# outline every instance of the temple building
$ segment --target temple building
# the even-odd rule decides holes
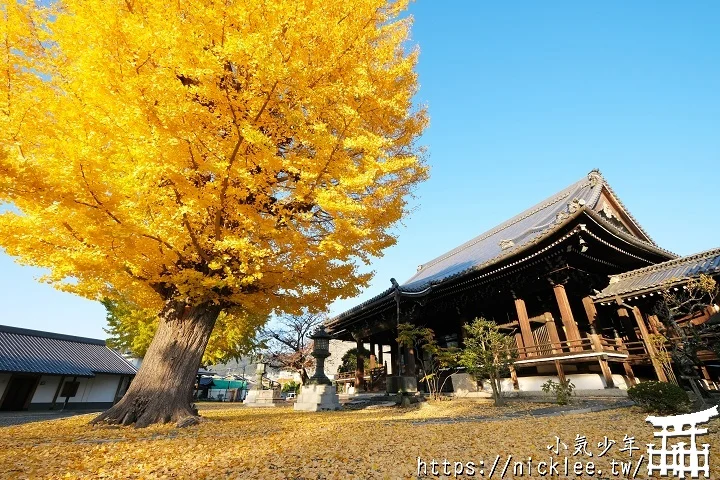
[[[418,267],[417,272],[402,285],[392,279],[389,289],[328,321],[327,330],[337,339],[370,346],[372,364],[383,365],[389,355],[391,375],[386,380],[387,392],[414,391],[418,388],[418,361],[414,351],[397,346],[397,324],[407,322],[432,328],[441,346],[462,346],[462,325],[480,316],[494,321],[517,341],[518,357],[502,389],[535,392],[549,378],[571,379],[578,390],[593,391],[617,388],[624,389],[643,379],[668,379],[655,358],[650,336],[658,331],[658,319],[653,317],[652,303],[670,282],[677,287],[703,273],[720,279],[720,249],[682,258],[657,245],[626,208],[599,171],[593,170],[579,181],[489,231]],[[720,373],[716,357],[708,356],[703,375],[708,386],[713,386]],[[477,389],[476,382],[459,376],[446,384],[456,392]],[[718,306],[712,304],[692,321],[696,325],[717,317]],[[368,378],[363,361],[359,359],[354,383],[361,386]]]

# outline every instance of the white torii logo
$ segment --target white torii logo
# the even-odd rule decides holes
[[[718,415],[718,406],[703,411],[687,414],[663,417],[649,416],[645,420],[656,427],[662,428],[660,432],[655,431],[654,436],[662,439],[660,448],[656,449],[654,444],[648,444],[648,475],[657,472],[662,476],[670,474],[679,478],[684,478],[687,473],[693,478],[698,478],[701,472],[707,479],[709,475],[709,444],[702,444],[699,450],[696,443],[696,436],[705,434],[709,431],[705,428],[698,429],[697,424],[707,423],[709,419]],[[688,442],[678,442],[668,447],[668,437],[690,437],[689,448],[685,448]],[[656,464],[652,463],[654,458],[660,461]],[[685,426],[690,426],[686,430]]]

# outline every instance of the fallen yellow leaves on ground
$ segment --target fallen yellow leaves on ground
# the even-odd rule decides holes
[[[498,478],[509,454],[512,458],[504,478],[542,478],[538,473],[513,476],[514,462],[547,461],[553,453],[547,447],[557,443],[556,436],[569,448],[558,453],[560,473],[554,478],[562,478],[562,461],[568,456],[571,469],[575,461],[591,462],[604,474],[586,478],[626,478],[611,475],[611,460],[629,461],[628,451],[620,452],[625,435],[633,437],[639,450],[633,452],[633,468],[648,443],[653,443],[653,427],[645,422],[646,414],[635,408],[614,409],[601,412],[536,418],[522,413],[540,406],[514,403],[500,409],[481,402],[454,400],[405,409],[391,407],[349,411],[314,413],[295,412],[290,407],[250,408],[237,404],[204,404],[200,412],[206,420],[197,426],[181,430],[165,424],[144,429],[86,425],[92,416],[88,415],[11,427],[0,428],[0,479],[221,479],[225,478],[250,479],[443,478],[431,474],[430,461],[449,460],[451,473],[455,462],[476,462],[475,478],[488,478],[492,464],[499,454],[500,461],[493,478]],[[714,462],[714,448],[720,444],[720,420],[709,423],[710,433],[698,442],[711,444],[711,478],[720,478],[720,460]],[[586,437],[588,454],[572,455],[577,435]],[[617,442],[603,457],[598,457],[604,438]],[[516,418],[489,421],[481,418],[501,414],[521,415]],[[428,474],[418,476],[418,457],[428,465]],[[636,478],[646,478],[647,458]]]

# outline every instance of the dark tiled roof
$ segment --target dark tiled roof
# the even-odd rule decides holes
[[[623,239],[667,258],[675,257],[676,255],[658,247],[621,203],[598,170],[593,170],[585,177],[554,195],[505,222],[450,251],[420,266],[414,275],[399,288],[404,293],[422,292],[432,285],[436,285],[473,271],[483,270],[522,251],[557,231],[566,225],[582,211],[592,212],[598,205],[604,188],[620,206],[629,219],[646,239],[641,239],[624,232],[595,214],[590,215]],[[361,311],[367,307],[392,298],[393,287],[332,319],[328,324],[332,325],[337,320]]]
[[[107,347],[103,340],[92,339],[19,328],[0,325],[0,371],[81,376],[91,377],[100,373],[133,375],[138,371],[129,363],[117,352]]]
[[[604,290],[594,297],[596,301],[608,299],[629,294],[653,290],[665,283],[674,281],[681,282],[704,274],[715,275],[720,274],[720,248],[696,254],[671,260],[610,277],[610,284]]]

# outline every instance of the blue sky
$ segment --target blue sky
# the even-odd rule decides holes
[[[599,168],[630,211],[661,246],[682,255],[720,246],[718,176],[720,172],[720,29],[720,2],[619,1],[597,2],[504,2],[419,0],[410,7],[415,20],[412,40],[421,46],[418,101],[428,105],[431,124],[420,142],[428,147],[432,178],[417,189],[416,210],[397,231],[399,242],[371,265],[377,276],[360,297],[334,302],[330,314],[337,314],[388,288],[392,276],[402,283],[413,274],[417,266],[492,227],[586,175],[592,168]],[[105,319],[103,306],[35,282],[39,271],[15,265],[9,256],[0,253],[1,324],[102,338]]]

